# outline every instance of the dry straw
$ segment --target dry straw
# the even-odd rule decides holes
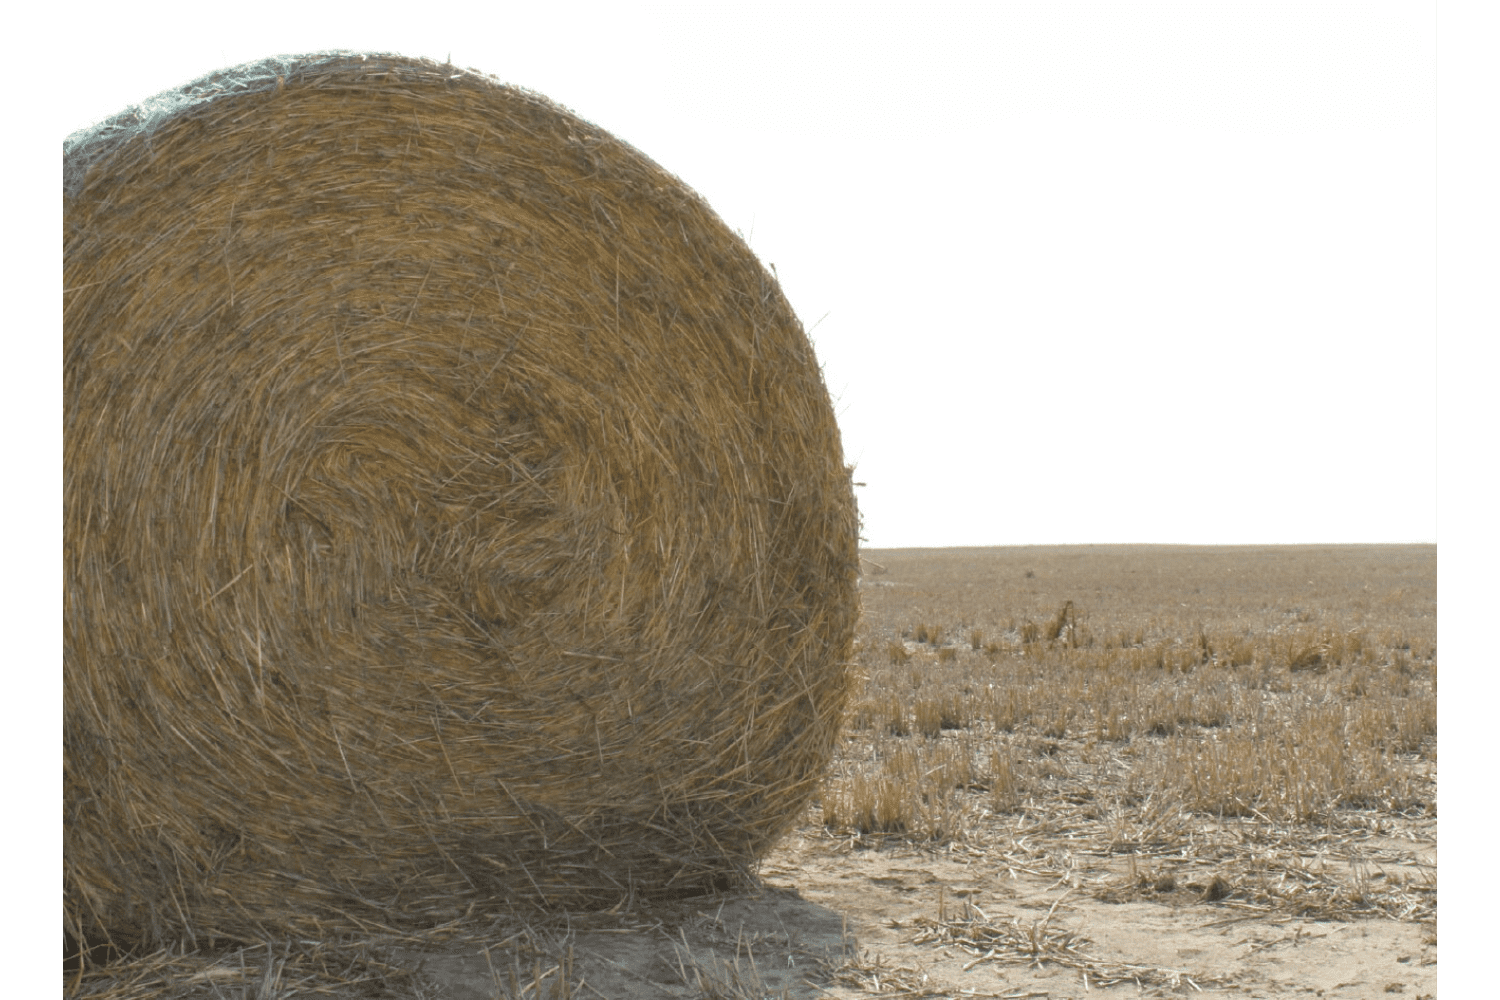
[[[857,607],[856,509],[828,396],[807,337],[771,276],[703,201],[641,153],[541,97],[466,71],[405,58],[338,53],[274,61],[220,73],[71,138],[65,149],[65,923],[71,934],[130,943],[354,933],[417,927],[514,906],[591,906],[638,894],[702,891],[746,870],[798,819],[835,747]]]

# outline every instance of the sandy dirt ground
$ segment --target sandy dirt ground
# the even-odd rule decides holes
[[[850,846],[804,828],[767,858],[757,890],[592,919],[530,938],[531,958],[516,948],[453,947],[441,953],[402,952],[392,958],[418,971],[419,995],[450,1000],[487,1000],[508,996],[510,960],[519,954],[522,987],[570,953],[573,996],[617,998],[820,997],[1152,997],[1204,992],[1255,998],[1435,998],[1437,940],[1433,925],[1379,918],[1325,923],[1208,900],[1212,882],[1182,881],[1148,899],[1114,902],[1100,897],[1099,885],[1130,883],[1116,861],[1081,867],[1066,880],[1015,869],[1001,853],[968,847]],[[1435,844],[1420,836],[1398,845],[1413,864],[1435,863]],[[548,996],[546,975],[539,991],[522,989],[522,995]]]

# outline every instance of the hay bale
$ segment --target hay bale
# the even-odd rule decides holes
[[[836,743],[856,611],[856,510],[829,399],[807,337],[771,276],[700,198],[638,151],[536,95],[446,66],[396,57],[325,54],[237,68],[208,78],[70,139],[65,149],[65,922],[75,936],[145,942],[417,927],[499,907],[607,905],[629,893],[699,892],[752,865],[800,816]]]

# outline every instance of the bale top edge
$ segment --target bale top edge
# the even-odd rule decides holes
[[[169,87],[91,125],[73,131],[63,140],[63,184],[65,197],[75,197],[93,165],[112,154],[122,144],[139,136],[149,136],[170,120],[200,104],[225,98],[266,92],[339,65],[357,61],[378,69],[422,68],[448,71],[450,80],[465,79],[490,86],[511,88],[542,97],[526,88],[507,83],[478,70],[392,52],[363,52],[354,50],[333,49],[301,54],[279,54],[213,71],[176,86]],[[560,109],[574,115],[572,110],[557,104]]]

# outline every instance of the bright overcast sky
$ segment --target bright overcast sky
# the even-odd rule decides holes
[[[87,32],[67,37],[66,72],[50,80],[57,138],[198,74],[265,56],[341,48],[443,58],[543,93],[636,146],[699,191],[777,272],[825,367],[872,547],[1108,542],[1223,543],[1436,541],[1435,16],[1430,3],[1044,3],[929,8],[844,6],[716,12],[622,4],[549,16],[538,3],[349,5],[336,17],[311,4],[190,5],[148,17],[132,4],[92,15]]]

